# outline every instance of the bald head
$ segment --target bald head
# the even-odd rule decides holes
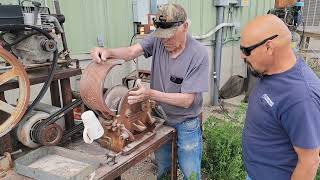
[[[295,55],[291,47],[291,40],[292,38],[291,33],[283,21],[277,17],[273,15],[262,15],[264,16],[259,16],[254,19],[247,24],[241,34],[241,41],[240,43],[242,52],[240,57],[249,65],[250,69],[261,77],[263,75],[270,75],[286,71],[294,65],[296,61]]]
[[[278,40],[277,42],[277,46],[286,46],[290,47],[291,41],[291,33],[283,21],[277,17],[278,16],[268,14],[268,15],[259,16],[254,19],[247,24],[241,34],[241,45],[246,46],[250,46],[259,42],[274,35],[278,35],[279,42]]]

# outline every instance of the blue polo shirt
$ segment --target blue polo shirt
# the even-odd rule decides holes
[[[289,180],[297,164],[298,159],[297,154],[294,149],[294,146],[307,149],[312,149],[320,146],[320,80],[310,68],[305,63],[302,59],[298,59],[294,67],[283,73],[264,77],[259,79],[249,98],[248,110],[242,137],[243,155],[245,166],[249,176],[254,180]]]

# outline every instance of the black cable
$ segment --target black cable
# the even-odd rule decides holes
[[[58,115],[64,114],[64,115],[69,112],[73,109],[81,104],[82,104],[82,100],[83,99],[79,98],[65,106],[61,109],[51,115],[44,121],[43,121],[36,125],[34,129],[35,133],[35,139],[38,143],[42,144],[42,140],[41,142],[42,136],[42,130],[47,126],[55,122],[60,119],[60,116]]]
[[[38,95],[26,111],[24,115],[26,115],[30,113],[43,97],[48,89],[53,79],[53,76],[57,66],[58,58],[58,49],[54,51],[52,66],[51,70],[50,70],[48,79],[43,86]],[[42,34],[50,40],[54,40],[54,38],[47,32],[37,27],[28,25],[9,24],[4,24],[6,25],[0,25],[0,31],[10,31],[15,30],[28,31],[31,29],[32,29]]]
[[[4,48],[8,50],[9,49],[13,46],[17,44],[30,37],[38,33],[39,32],[34,32],[30,33],[26,35],[25,35],[22,37],[16,40],[12,43],[5,45]]]
[[[137,34],[136,32],[131,38],[130,43],[130,47],[132,45],[133,39]]]
[[[48,79],[43,86],[41,90],[36,98],[28,108],[25,114],[32,113],[30,112],[34,109],[35,105],[37,105],[43,97],[47,91],[53,79],[54,73],[57,67],[58,57],[58,50],[55,50],[54,53],[53,60],[53,64],[50,72],[49,75]]]

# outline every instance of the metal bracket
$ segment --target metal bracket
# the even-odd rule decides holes
[[[230,1],[228,0],[214,0],[214,6],[229,6]]]

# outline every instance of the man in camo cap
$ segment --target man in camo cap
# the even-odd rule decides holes
[[[167,116],[166,125],[176,128],[177,132],[177,149],[179,166],[183,173],[185,179],[201,179],[202,136],[201,125],[199,117],[203,103],[202,93],[208,90],[208,55],[206,48],[188,34],[189,24],[187,20],[187,15],[183,7],[177,4],[166,4],[160,7],[154,22],[156,28],[155,32],[147,36],[140,42],[132,46],[114,49],[102,48],[98,47],[93,49],[91,55],[93,60],[98,63],[112,58],[130,60],[134,59],[142,54],[147,58],[152,56],[151,79],[150,88],[144,86],[138,83],[139,90],[135,91],[131,91],[127,101],[131,104],[139,102],[147,98],[154,100],[162,106]],[[155,152],[155,155],[158,167],[158,180],[170,171],[171,167],[171,143],[168,143]]]
[[[179,26],[177,25],[184,23],[187,19],[187,15],[185,11],[182,6],[175,4],[169,4],[171,5],[166,5],[160,6],[160,8],[157,14],[156,20],[155,18],[154,21],[156,23],[154,23],[157,28],[154,33],[154,35],[160,38],[169,38],[173,36],[177,30]],[[171,28],[162,28],[160,23],[163,22],[165,22],[161,25],[164,25],[164,23],[169,23],[175,24],[176,22],[176,26],[172,26]],[[167,27],[171,25],[172,24],[168,24],[168,26]]]

